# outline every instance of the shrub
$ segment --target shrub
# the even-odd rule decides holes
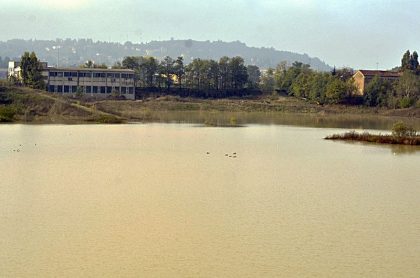
[[[407,137],[416,136],[417,133],[415,129],[410,126],[406,125],[404,122],[400,121],[394,124],[392,130],[392,135],[398,137]]]
[[[412,99],[407,97],[403,97],[403,98],[399,100],[400,109],[401,108],[408,108],[412,106],[413,105],[413,101]]]
[[[12,122],[17,111],[16,112],[16,108],[9,106],[0,106],[0,122]]]

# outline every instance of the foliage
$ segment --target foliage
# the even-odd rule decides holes
[[[263,72],[261,79],[260,86],[261,90],[264,92],[269,92],[269,93],[273,92],[275,87],[275,83],[274,70],[270,68],[267,71]]]
[[[99,64],[95,64],[95,62],[91,60],[87,60],[89,61],[85,61],[87,62],[81,66],[84,68],[92,68],[107,69],[108,67],[105,63]]]
[[[37,89],[45,89],[45,83],[42,74],[42,66],[35,53],[34,52],[30,53],[26,51],[21,58],[21,75],[23,84],[26,86]]]
[[[328,83],[326,89],[326,93],[325,95],[328,100],[328,102],[333,103],[339,103],[343,101],[348,95],[348,85],[340,79],[335,78],[330,82]]]
[[[388,135],[384,135],[378,134],[380,135],[373,134],[367,133],[369,132],[358,133],[354,131],[350,131],[343,134],[335,134],[325,137],[325,139],[330,140],[339,140],[356,141],[360,141],[373,143],[386,144],[390,144],[413,145],[420,145],[420,137],[415,135],[404,135],[400,136]]]
[[[14,119],[14,117],[17,112],[16,108],[11,106],[0,106],[0,122],[12,122]]]
[[[417,131],[412,127],[405,124],[404,122],[400,121],[394,124],[392,128],[392,135],[398,137],[412,137],[417,135]]]
[[[386,106],[388,103],[388,97],[392,95],[393,91],[392,84],[388,81],[380,78],[379,76],[376,76],[367,84],[363,98],[364,102],[365,105],[370,106]]]
[[[258,88],[259,84],[261,80],[261,73],[260,68],[254,65],[248,65],[247,68],[248,80],[247,87],[250,88],[254,88],[252,89]]]
[[[84,94],[83,88],[79,86],[78,85],[75,95],[76,98],[82,98]]]
[[[400,99],[404,99],[404,98],[412,100],[410,102],[414,103],[415,101],[416,100],[420,98],[420,77],[414,74],[413,72],[409,71],[404,71],[402,75],[398,81],[396,85],[396,91],[397,95]]]

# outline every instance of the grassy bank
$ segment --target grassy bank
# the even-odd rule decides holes
[[[164,121],[162,113],[191,113],[219,115],[225,113],[241,114],[241,118],[245,118],[247,114],[257,113],[275,115],[287,115],[302,114],[325,118],[353,116],[352,117],[378,116],[391,118],[396,117],[406,117],[412,119],[420,118],[420,108],[398,109],[391,109],[371,108],[360,106],[326,105],[321,105],[292,97],[272,96],[272,95],[249,98],[219,99],[208,99],[186,98],[171,96],[160,96],[150,97],[135,101],[123,100],[76,99],[27,88],[0,85],[0,122],[49,123],[119,123],[129,121]],[[228,115],[221,125],[234,126],[244,123],[235,115]],[[202,116],[205,118],[201,123],[209,125],[220,125],[214,117]]]
[[[35,90],[27,88],[6,86],[0,84],[0,122],[40,123],[62,123],[66,124],[87,123],[120,123],[126,120],[116,115],[97,110],[78,101],[75,101],[55,95],[49,94],[43,91]]]
[[[367,132],[362,133],[358,133],[354,131],[350,131],[352,132],[347,132],[343,134],[336,134],[328,136],[324,139],[329,140],[334,140],[355,141],[366,142],[384,144],[389,144],[410,145],[420,145],[420,136],[403,136],[385,135],[379,134],[379,135],[367,133]]]

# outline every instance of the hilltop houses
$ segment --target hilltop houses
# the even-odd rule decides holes
[[[127,99],[135,99],[134,75],[134,71],[129,69],[113,69],[91,68],[80,68],[48,67],[47,63],[42,63],[43,69],[42,74],[45,81],[47,91],[50,92],[62,94],[73,94],[77,92],[82,92],[89,96],[101,98],[109,96],[112,94],[123,96]],[[12,61],[9,62],[8,77],[13,77],[19,80],[21,79],[21,71],[19,62]]]
[[[375,70],[358,70],[353,76],[354,81],[357,88],[358,95],[364,95],[365,89],[365,88],[370,81],[376,76],[377,76],[382,79],[387,80],[392,82],[397,80],[400,78],[401,74],[400,72],[389,71]]]

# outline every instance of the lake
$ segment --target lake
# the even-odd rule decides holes
[[[150,123],[117,125],[0,125],[0,277],[420,277],[420,147],[401,147],[327,141],[322,139],[327,135],[349,130],[337,128],[320,128],[283,125],[251,124],[238,128],[206,127],[195,124]]]

